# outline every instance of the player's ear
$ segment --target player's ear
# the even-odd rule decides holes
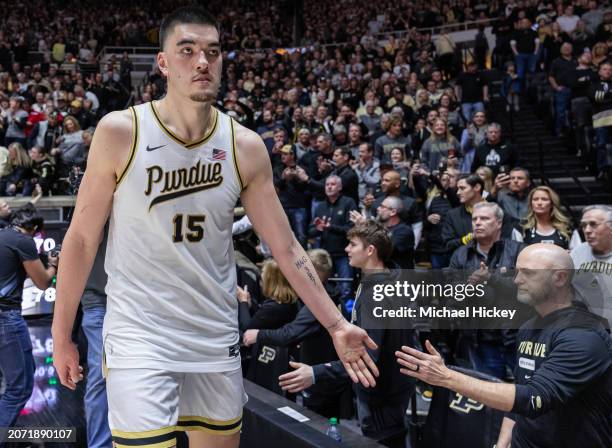
[[[156,58],[159,69],[162,74],[167,77],[168,75],[168,67],[165,52],[161,51],[157,54],[157,58]]]

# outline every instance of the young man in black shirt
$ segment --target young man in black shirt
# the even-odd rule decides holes
[[[478,112],[485,112],[484,102],[488,100],[488,86],[482,74],[478,72],[478,66],[474,61],[468,63],[466,71],[459,74],[455,88],[457,98],[461,104],[461,111],[466,122],[470,122],[474,114]]]
[[[5,428],[13,426],[19,414],[32,394],[34,382],[34,362],[30,337],[27,326],[21,314],[21,306],[24,281],[28,275],[39,289],[45,289],[57,272],[58,257],[49,256],[49,267],[45,268],[39,257],[33,236],[43,222],[30,205],[12,213],[10,226],[0,230],[0,303],[0,370],[6,384],[6,389],[0,400],[0,432]]]
[[[517,298],[519,302],[532,306],[539,315],[522,325],[517,335],[517,363],[515,371],[516,384],[496,383],[479,380],[447,368],[442,358],[428,340],[426,344],[428,354],[404,346],[396,353],[404,374],[434,385],[442,386],[486,405],[506,412],[497,443],[497,448],[518,448],[609,447],[612,436],[612,342],[600,317],[590,313],[579,302],[573,302],[574,294],[571,284],[574,267],[570,255],[561,247],[551,244],[534,244],[523,250],[519,255],[515,280],[518,290]]]
[[[368,334],[378,344],[378,350],[368,351],[381,372],[375,387],[367,389],[360,386],[354,388],[357,399],[357,412],[362,432],[367,437],[377,438],[396,432],[400,433],[405,427],[405,414],[410,397],[414,390],[414,382],[400,373],[395,363],[394,347],[399,345],[414,346],[416,338],[414,329],[377,329],[367,328]],[[351,265],[362,270],[363,275],[354,306],[351,320],[359,327],[362,323],[362,316],[367,313],[362,311],[362,302],[370,300],[374,292],[372,288],[376,285],[393,283],[399,279],[398,270],[390,269],[392,249],[392,243],[387,230],[378,223],[371,220],[364,223],[358,224],[348,232],[349,243],[346,249]],[[278,377],[280,384],[283,389],[293,393],[309,388],[312,384],[348,384],[348,374],[340,362],[334,362],[312,366],[304,364],[292,365],[298,369]],[[403,442],[392,446],[404,446]]]

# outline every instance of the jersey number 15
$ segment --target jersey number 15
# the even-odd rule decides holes
[[[206,217],[205,215],[190,215],[176,214],[173,219],[173,243],[183,242],[185,237],[189,242],[199,242],[204,237],[204,229],[203,225]],[[186,224],[186,231],[184,234],[184,221]]]

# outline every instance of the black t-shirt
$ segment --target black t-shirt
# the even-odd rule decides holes
[[[538,37],[537,33],[531,29],[524,30],[518,30],[513,33],[510,39],[516,41],[516,49],[518,53],[526,54],[530,53],[534,53],[535,49],[535,41]]]
[[[575,73],[577,65],[577,62],[573,59],[568,60],[562,57],[558,57],[553,61],[549,75],[554,78],[557,84],[564,87],[571,87],[574,82]]]
[[[483,102],[483,86],[485,85],[485,81],[480,73],[461,72],[457,79],[457,83],[461,88],[461,99],[462,103],[468,103]]]
[[[27,275],[22,262],[38,259],[38,255],[35,243],[32,237],[21,233],[11,227],[0,230],[0,267],[0,311],[21,309],[23,285]]]

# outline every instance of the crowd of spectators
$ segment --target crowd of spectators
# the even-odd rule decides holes
[[[210,1],[209,9],[219,8],[224,50],[223,82],[217,106],[260,135],[268,149],[278,194],[297,239],[304,247],[324,249],[330,257],[328,277],[337,277],[336,299],[348,316],[355,296],[354,271],[347,255],[347,234],[354,224],[376,219],[389,232],[393,245],[393,266],[471,269],[514,267],[521,245],[547,241],[574,250],[584,244],[554,189],[536,184],[522,163],[521,149],[509,142],[501,125],[486,118],[493,93],[508,98],[507,108],[518,111],[539,73],[544,75],[554,105],[556,134],[572,133],[598,176],[610,169],[609,141],[612,125],[611,52],[612,12],[607,1],[579,0],[569,3],[536,0],[486,1],[459,0],[450,2],[411,0],[368,2],[318,0],[302,4],[302,39],[294,46],[290,14],[294,12],[291,2]],[[131,2],[75,8],[75,4],[34,1],[6,8],[0,27],[0,196],[31,195],[36,188],[46,194],[70,193],[70,174],[83,169],[96,123],[105,113],[125,107],[130,93],[136,104],[158,99],[164,95],[164,79],[153,69],[143,85],[131,85],[132,66],[127,53],[100,68],[97,55],[102,45],[131,46],[154,45],[160,16],[182,2],[170,2],[161,9]],[[241,304],[241,329],[251,345],[258,337],[248,330],[273,330],[292,320],[298,311],[289,286],[281,298],[268,297],[261,311]],[[444,31],[434,38],[424,28],[490,18],[495,42],[490,48],[481,26],[471,58],[464,60],[451,36]],[[497,357],[509,347],[501,333],[488,333],[473,340],[475,368],[506,379],[507,369]],[[495,93],[486,73],[492,68],[504,72],[501,90]],[[612,237],[600,248],[609,259]],[[269,276],[278,269],[269,261],[263,273]],[[403,31],[380,40],[379,33]],[[282,310],[282,314],[270,320],[269,311]],[[262,17],[261,8],[271,12]]]

